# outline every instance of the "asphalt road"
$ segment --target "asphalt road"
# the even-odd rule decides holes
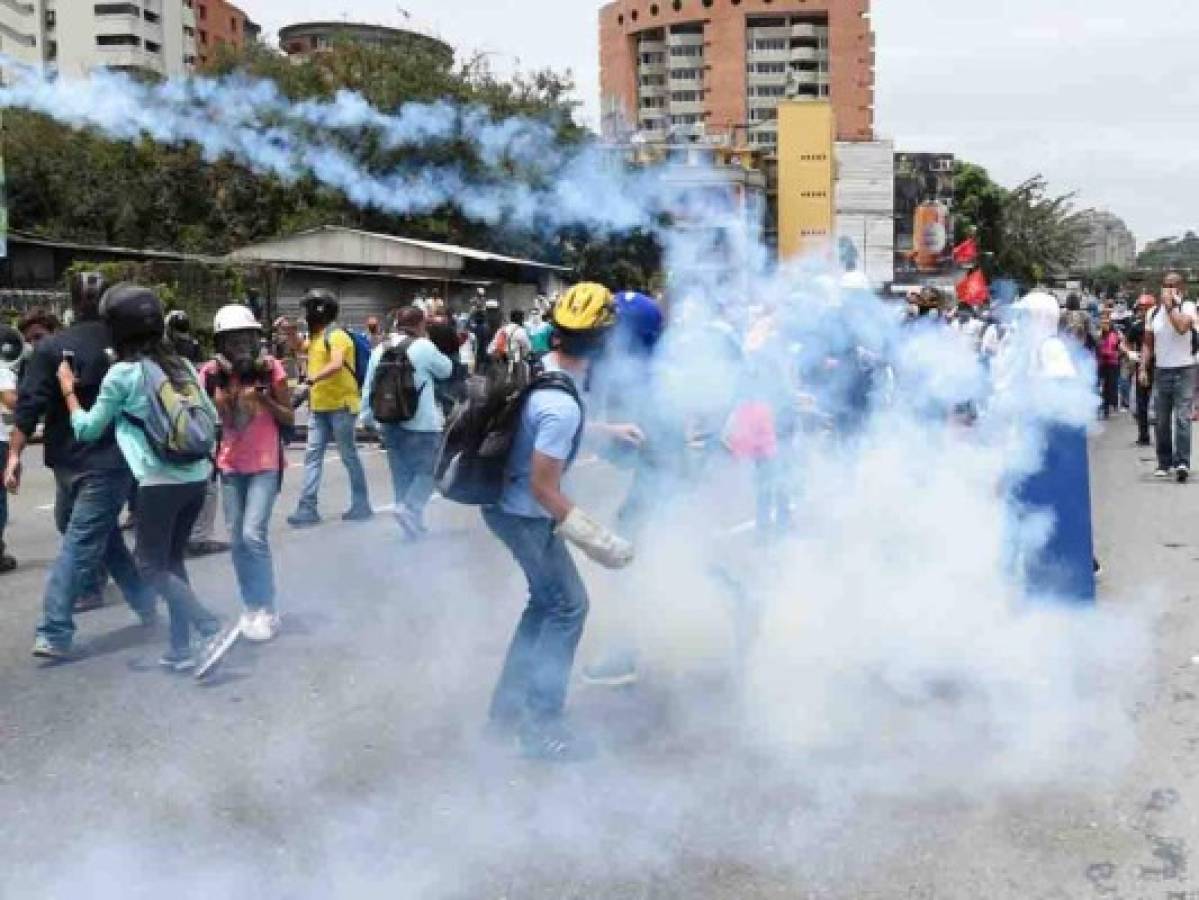
[[[982,792],[963,782],[912,791],[883,773],[847,764],[845,748],[825,748],[786,759],[745,744],[737,715],[738,679],[716,665],[688,664],[730,656],[696,621],[632,690],[574,689],[573,718],[601,741],[597,760],[562,768],[530,763],[479,735],[487,697],[522,601],[511,563],[470,512],[438,502],[431,511],[432,540],[418,548],[403,544],[387,515],[353,526],[336,520],[346,500],[345,474],[331,457],[321,528],[295,533],[281,526],[299,479],[290,473],[275,535],[286,629],[270,646],[239,646],[214,682],[204,686],[160,672],[154,664],[166,636],[143,632],[118,602],[79,618],[81,660],[44,667],[28,656],[47,565],[56,551],[49,477],[33,465],[14,511],[9,540],[23,567],[0,583],[0,898],[371,898],[1122,898],[1126,900],[1199,900],[1193,854],[1199,832],[1199,597],[1194,487],[1153,483],[1149,455],[1129,448],[1131,426],[1119,421],[1095,441],[1092,462],[1099,548],[1107,570],[1101,603],[1150,618],[1153,644],[1128,677],[1144,684],[1129,701],[1130,746],[1112,772]],[[685,548],[711,576],[706,587],[659,570],[640,583],[586,569],[595,614],[581,656],[592,655],[632,600],[699,604],[728,571],[749,581],[770,571],[770,559],[753,555],[746,504],[732,500],[704,513],[711,542]],[[576,476],[577,491],[608,517],[623,491],[623,475],[589,459]],[[225,559],[192,563],[191,574],[206,603],[231,616],[238,604]],[[376,505],[386,503],[384,458],[365,451]],[[728,497],[745,496],[740,474],[727,476]]]

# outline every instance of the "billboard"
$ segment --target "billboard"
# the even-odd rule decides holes
[[[950,154],[898,153],[895,157],[895,279],[909,281],[942,277],[954,271],[953,252],[954,156]]]
[[[824,101],[783,101],[778,108],[778,247],[781,260],[808,254],[830,252],[834,228],[834,119],[831,105]]]

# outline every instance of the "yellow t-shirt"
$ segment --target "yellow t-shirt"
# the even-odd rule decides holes
[[[329,412],[345,410],[358,414],[360,407],[360,394],[354,371],[356,363],[354,343],[344,330],[338,328],[310,338],[308,352],[308,372],[310,377],[324,369],[329,363],[332,352],[340,350],[344,355],[345,364],[337,374],[313,385],[311,390],[310,405],[313,412]]]

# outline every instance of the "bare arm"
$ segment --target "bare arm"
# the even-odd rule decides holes
[[[533,452],[530,478],[530,487],[534,498],[559,524],[566,520],[575,505],[561,490],[561,482],[565,467],[564,461],[555,459],[538,451]]]
[[[344,368],[346,361],[345,352],[337,348],[332,348],[330,355],[330,360],[327,365],[316,373],[309,373],[308,379],[310,383],[315,384],[337,375]]]

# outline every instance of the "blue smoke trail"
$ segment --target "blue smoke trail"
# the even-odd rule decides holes
[[[0,107],[32,110],[74,128],[91,128],[113,140],[130,141],[146,138],[170,147],[193,143],[207,162],[229,159],[290,184],[307,177],[344,194],[351,203],[399,215],[422,214],[450,204],[472,219],[488,224],[557,230],[574,225],[615,232],[651,228],[660,212],[668,206],[667,191],[655,170],[630,171],[611,162],[594,143],[564,149],[551,123],[519,117],[494,121],[485,108],[440,102],[406,104],[393,114],[380,111],[359,94],[342,90],[330,100],[290,101],[273,82],[237,75],[226,78],[188,78],[147,85],[121,73],[99,70],[86,79],[48,79],[36,70],[0,56],[9,83],[0,87]],[[472,146],[484,168],[481,173],[446,164],[401,165],[391,172],[374,172],[345,147],[363,134],[374,134],[385,151],[400,151],[462,141]]]

